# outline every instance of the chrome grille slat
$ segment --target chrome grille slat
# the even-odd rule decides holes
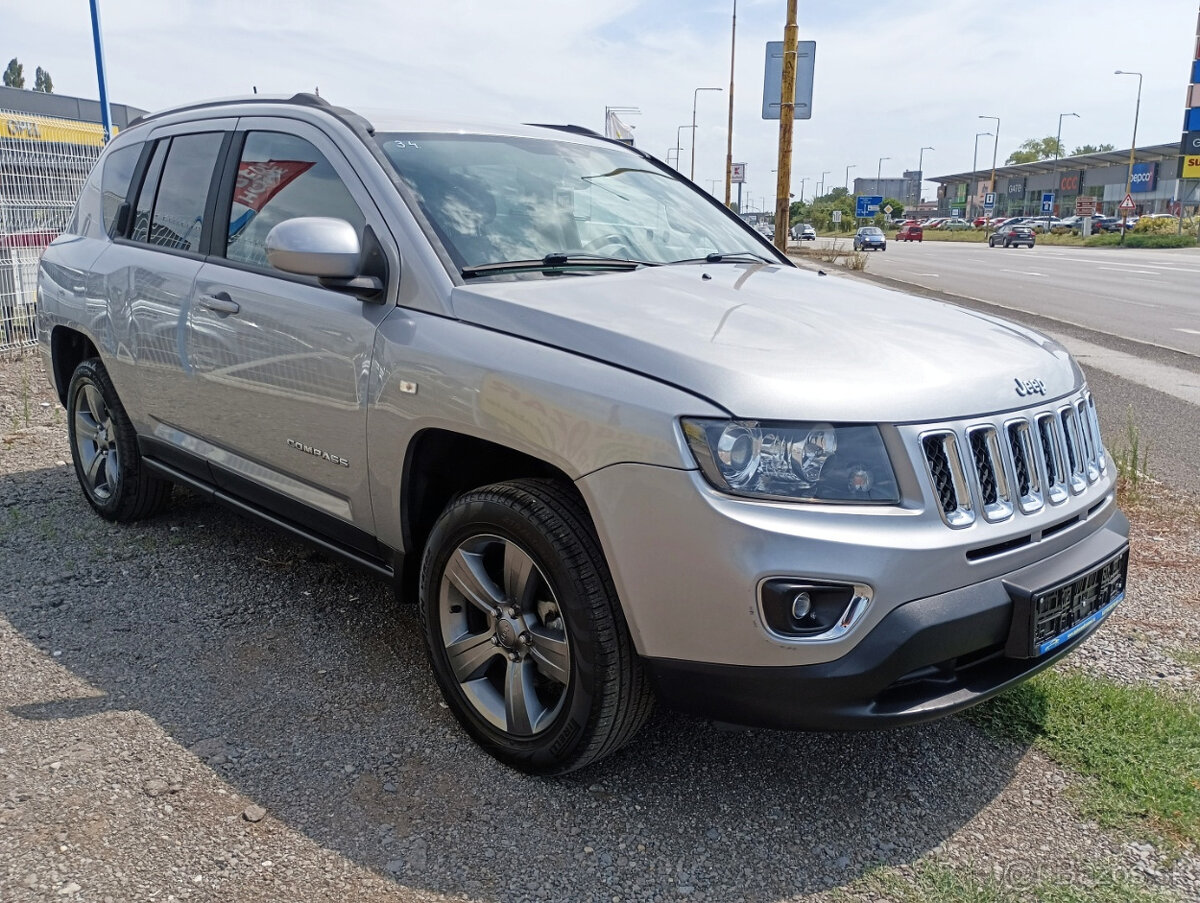
[[[975,521],[975,516],[971,490],[959,455],[957,438],[953,432],[937,432],[923,436],[921,442],[930,477],[938,497],[939,507],[943,520],[952,527],[964,527]]]
[[[1003,421],[964,422],[935,426],[919,434],[921,451],[942,519],[952,527],[966,527],[979,519],[994,524],[1018,514],[1033,515],[1048,505],[1057,506],[1085,493],[1106,474],[1107,468],[1094,401],[1087,390],[1065,400],[1011,416]]]

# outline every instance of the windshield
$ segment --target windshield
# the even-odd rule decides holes
[[[877,227],[866,227],[861,230],[861,234],[869,236],[879,236],[883,235],[882,230]]]
[[[388,133],[375,136],[390,162],[411,190],[459,270],[512,261],[544,260],[549,255],[585,255],[664,264],[748,251],[769,254],[751,232],[708,202],[685,183],[633,153],[620,148],[554,139],[432,133]]]

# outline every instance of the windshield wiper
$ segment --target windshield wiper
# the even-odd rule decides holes
[[[693,258],[677,260],[670,263],[674,264],[717,263],[730,262],[728,263],[750,262],[773,263],[778,262],[756,252],[747,250],[726,252],[717,252],[711,253],[701,258]]]
[[[503,261],[464,267],[461,271],[462,278],[469,278],[500,273],[572,269],[584,269],[626,271],[648,266],[657,266],[658,264],[650,261],[585,254],[551,253],[539,259]]]

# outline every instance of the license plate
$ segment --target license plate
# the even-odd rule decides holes
[[[1128,548],[1083,575],[1061,584],[1033,593],[1030,606],[1030,657],[1039,657],[1070,641],[1103,620],[1124,597],[1128,563]]]

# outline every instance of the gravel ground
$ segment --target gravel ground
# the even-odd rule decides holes
[[[180,492],[167,515],[120,528],[99,520],[85,504],[69,465],[63,412],[45,385],[37,357],[0,364],[0,901],[85,900],[589,901],[845,899],[844,889],[873,864],[904,866],[927,856],[1020,885],[1035,879],[1083,880],[1095,869],[1120,870],[1186,899],[1200,899],[1200,861],[1186,854],[1168,862],[1153,847],[1106,833],[1078,816],[1066,792],[1075,780],[1034,751],[990,739],[960,718],[892,732],[868,734],[725,732],[671,713],[658,713],[631,747],[584,773],[553,782],[521,776],[495,763],[467,740],[442,704],[425,662],[415,611],[394,601],[389,588],[291,541]],[[1194,692],[1197,673],[1165,650],[1200,649],[1196,627],[1200,526],[1195,504],[1165,510],[1149,502],[1136,510],[1131,598],[1073,662],[1120,680],[1158,680]]]

